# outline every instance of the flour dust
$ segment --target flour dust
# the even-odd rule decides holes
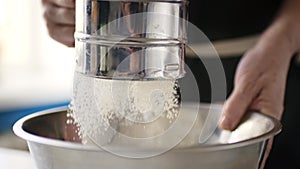
[[[79,73],[75,73],[74,78],[73,95],[72,100],[69,106],[68,115],[73,117],[74,121],[81,130],[78,131],[83,143],[88,144],[91,139],[98,144],[103,145],[108,144],[114,140],[117,132],[129,137],[136,138],[144,138],[153,137],[163,133],[165,131],[171,126],[178,116],[180,104],[180,92],[179,85],[177,80],[136,81],[103,79],[85,76]]]

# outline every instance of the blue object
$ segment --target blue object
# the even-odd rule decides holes
[[[64,103],[60,103],[54,104],[44,105],[28,108],[20,109],[5,111],[0,111],[0,133],[5,132],[12,130],[12,127],[15,122],[21,118],[27,115],[40,111],[56,107],[69,105],[69,102],[62,102]]]

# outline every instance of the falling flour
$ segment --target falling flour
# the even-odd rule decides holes
[[[103,79],[85,76],[79,73],[75,73],[73,91],[73,97],[69,107],[69,113],[74,119],[74,123],[78,124],[80,129],[79,133],[84,143],[87,143],[89,139],[91,139],[98,144],[109,144],[114,138],[117,132],[129,137],[142,138],[155,136],[160,134],[169,128],[176,119],[178,115],[178,110],[180,103],[180,95],[178,82],[174,80],[136,81]],[[158,125],[158,123],[165,124],[163,125]]]

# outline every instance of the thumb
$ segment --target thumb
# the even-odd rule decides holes
[[[229,98],[225,103],[223,110],[223,112],[219,126],[221,128],[227,130],[234,130],[247,110],[253,99],[255,95],[254,94],[253,90],[251,91],[250,89],[255,89],[253,88],[249,88],[250,83],[249,85],[245,83],[240,85],[236,86]]]

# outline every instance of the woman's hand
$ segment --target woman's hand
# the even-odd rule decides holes
[[[296,0],[290,0],[285,6],[279,18],[265,31],[256,45],[245,54],[239,64],[235,75],[234,88],[233,92],[224,105],[223,119],[221,120],[220,127],[224,129],[233,130],[238,124],[245,112],[250,109],[257,110],[261,112],[272,116],[280,120],[282,115],[286,80],[290,62],[293,55],[296,52],[300,49],[300,23],[295,21],[300,20],[300,10],[295,10],[300,8],[300,1]]]
[[[286,2],[279,16],[269,28],[265,31],[257,44],[245,54],[238,66],[235,77],[234,85],[234,89],[224,106],[223,115],[221,120],[220,127],[224,129],[231,130],[236,128],[242,117],[247,110],[256,110],[260,112],[274,117],[280,120],[283,112],[283,109],[286,81],[290,62],[293,55],[296,52],[300,49],[300,26],[299,22],[300,14],[300,1],[296,0],[290,0]],[[269,142],[269,143],[260,169],[264,169],[264,165],[272,147],[273,137]]]
[[[236,72],[234,84],[234,89],[224,106],[224,111],[223,118],[221,122],[221,127],[225,129],[232,130],[236,127],[244,114],[248,110],[256,110],[274,117],[280,119],[282,115],[286,82],[287,75],[292,54],[291,51],[288,51],[278,42],[273,45],[266,46],[265,44],[259,44],[255,47],[247,52],[242,59],[239,64]]]
[[[74,46],[74,42],[75,22],[75,0],[42,0],[42,4],[44,8],[44,16],[46,23],[49,35],[55,40],[67,46],[72,47]]]
[[[279,35],[271,36],[271,33],[262,37],[260,42],[252,49],[247,52],[242,59],[239,64],[235,75],[234,88],[233,92],[225,103],[223,111],[223,115],[221,120],[220,127],[224,129],[231,130],[235,129],[246,111],[249,110],[256,110],[260,112],[274,117],[280,120],[283,112],[284,106],[283,108],[287,75],[292,54],[294,50],[292,48],[289,40],[282,31]],[[271,150],[273,139],[270,139],[269,143],[260,169],[263,169],[268,156]]]

